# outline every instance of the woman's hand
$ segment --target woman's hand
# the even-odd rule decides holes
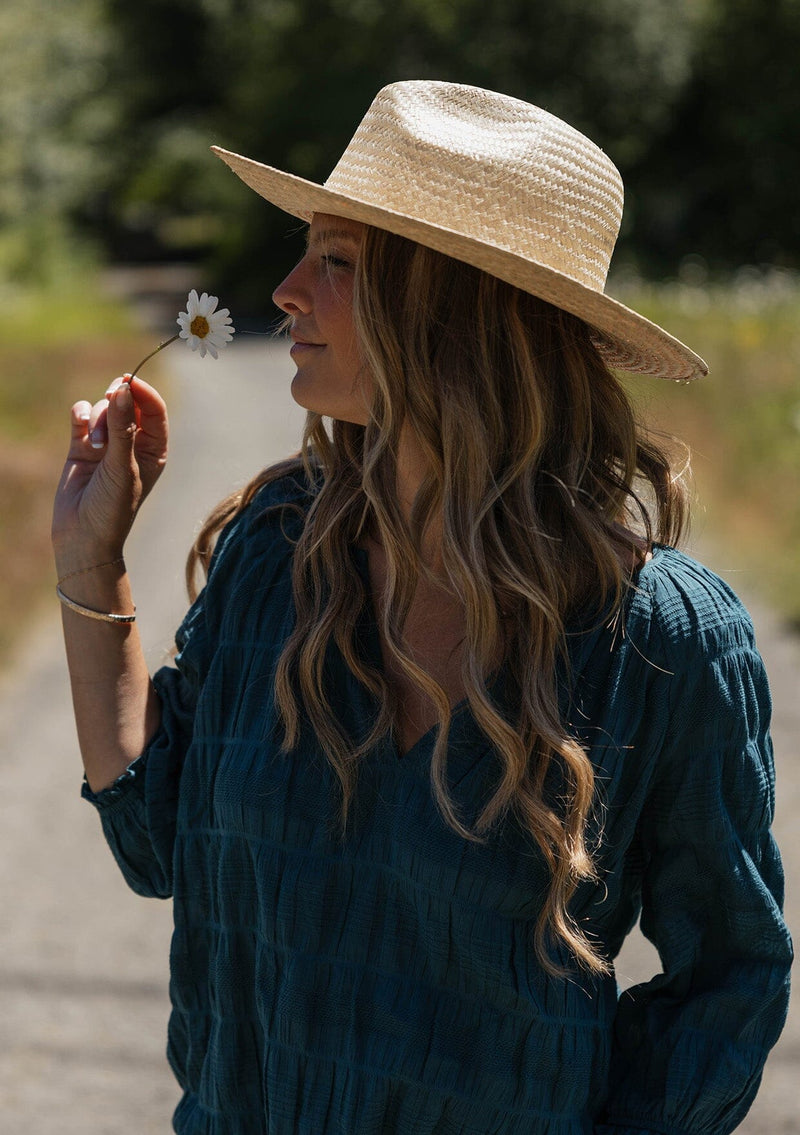
[[[104,399],[92,406],[86,401],[77,402],[71,410],[72,430],[69,452],[55,498],[52,533],[59,575],[121,556],[123,547],[139,508],[158,478],[166,462],[168,434],[166,406],[158,392],[137,377],[128,382],[126,376],[113,382]]]
[[[145,748],[160,722],[160,703],[149,678],[136,627],[131,623],[122,625],[86,617],[87,612],[129,614],[134,610],[130,582],[120,559],[125,541],[139,508],[164,468],[167,452],[167,419],[165,403],[155,390],[137,378],[129,383],[122,378],[113,382],[104,399],[92,406],[83,400],[72,407],[72,431],[69,452],[55,498],[52,532],[58,576],[62,583],[68,578],[68,597],[78,608],[61,607],[78,736],[88,781],[95,791],[110,785]]]

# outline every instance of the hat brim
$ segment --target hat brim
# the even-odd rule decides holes
[[[439,225],[360,200],[213,145],[212,150],[246,184],[266,200],[291,215],[310,223],[313,213],[325,213],[363,222],[415,241],[478,268],[581,318],[599,334],[594,343],[611,368],[679,381],[691,381],[709,373],[705,361],[664,329],[602,292],[595,291],[565,275],[529,259]]]

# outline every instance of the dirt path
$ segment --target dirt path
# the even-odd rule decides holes
[[[0,821],[3,839],[0,873],[0,1107],[3,1131],[55,1135],[162,1135],[167,1132],[178,1093],[164,1059],[170,914],[168,904],[138,898],[126,889],[106,849],[93,810],[79,799],[80,775],[56,605],[34,631],[0,691]],[[183,558],[197,524],[220,497],[266,462],[285,454],[296,444],[302,417],[287,393],[291,365],[284,353],[255,340],[234,345],[215,364],[174,346],[166,360],[173,370],[171,463],[159,489],[142,514],[128,556],[140,612],[140,625],[152,667],[162,662],[185,606],[182,578]],[[800,801],[800,767],[794,757],[800,730],[800,653],[796,642],[781,634],[770,614],[756,609],[759,639],[774,684],[779,785],[778,836],[785,854],[790,885],[800,877],[800,848],[790,829]],[[800,1130],[796,1083],[800,1069],[800,1013],[795,1013],[767,1069],[760,1098],[741,1132],[751,1135],[782,1135]],[[619,969],[625,985],[648,971],[649,952],[633,943]],[[790,889],[789,922],[800,927],[800,913]],[[723,571],[738,590],[747,593],[746,581]]]

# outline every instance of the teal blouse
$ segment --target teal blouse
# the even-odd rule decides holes
[[[532,947],[532,932],[548,879],[536,844],[510,816],[481,843],[464,841],[445,824],[432,799],[428,774],[433,730],[401,758],[388,736],[362,760],[352,826],[343,842],[336,833],[337,800],[332,773],[307,722],[292,755],[282,755],[273,692],[274,666],[294,622],[290,566],[302,516],[281,504],[308,505],[305,486],[286,478],[267,487],[220,537],[207,585],[179,630],[177,666],[161,669],[154,678],[164,711],[160,731],[123,777],[101,793],[83,792],[99,809],[106,837],[127,881],[139,894],[174,898],[168,1057],[184,1093],[172,1122],[181,1135],[726,1135],[741,1121],[757,1089],[764,1061],[785,1020],[791,946],[781,912],[783,875],[769,828],[774,807],[769,693],[747,613],[721,579],[671,548],[658,547],[627,598],[624,625],[569,628],[570,681],[560,677],[563,716],[589,753],[597,774],[603,825],[598,860],[602,882],[581,886],[571,910],[612,959],[637,918],[658,949],[664,972],[620,994],[613,976],[553,978],[542,971]],[[448,754],[449,787],[467,822],[476,817],[498,770],[496,755],[464,704],[455,712]],[[332,647],[327,662],[326,685],[343,724],[355,739],[374,721],[375,703]],[[380,666],[379,638],[367,603],[356,638],[373,665]],[[369,589],[364,557],[353,551],[353,578]],[[493,694],[503,703],[502,673]]]

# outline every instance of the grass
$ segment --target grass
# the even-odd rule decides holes
[[[0,298],[0,558],[3,568],[0,596],[0,666],[20,637],[36,608],[50,597],[54,579],[51,563],[49,534],[52,497],[68,447],[70,405],[80,398],[101,398],[109,380],[134,365],[152,345],[151,338],[136,331],[123,307],[104,298],[91,275],[43,290],[20,292],[5,291]]]
[[[800,627],[800,290],[794,281],[778,274],[763,279],[749,274],[735,286],[700,288],[682,285],[642,288],[623,299],[697,350],[710,364],[710,376],[688,386],[637,379],[626,383],[644,418],[654,427],[686,441],[691,447],[698,527],[751,575],[754,583],[791,624]]]

